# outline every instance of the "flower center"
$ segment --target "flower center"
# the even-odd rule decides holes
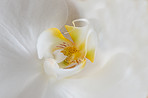
[[[89,61],[94,62],[95,53],[96,43],[95,37],[96,37],[93,32],[94,32],[92,28],[90,28],[88,20],[84,19],[77,19],[72,22],[74,26],[70,26],[66,25],[65,27],[69,34],[71,38],[71,40],[68,39],[64,37],[60,30],[56,28],[52,28],[48,29],[41,33],[38,39],[37,47],[38,55],[39,59],[45,59],[44,68],[46,73],[50,76],[56,77],[59,78],[68,77],[77,73],[83,69],[86,63],[86,59],[91,60]],[[77,27],[75,26],[75,22],[86,22],[86,25],[84,26]]]
[[[65,47],[67,48],[63,48],[65,49],[61,51],[65,56],[72,56],[70,55],[80,52],[74,47]]]
[[[59,66],[62,68],[68,69],[72,68],[81,63],[82,59],[84,60],[84,56],[83,58],[82,55],[79,49],[78,49],[73,45],[59,44],[61,45],[56,47],[62,47],[63,50],[60,52],[63,53],[66,57],[66,58],[63,62],[59,63]]]
[[[84,60],[84,57],[82,57],[80,50],[79,51],[76,47],[72,46],[69,46],[71,47],[66,47],[60,52],[62,53],[66,56],[67,56],[65,60],[64,59],[64,64],[68,66],[68,65],[73,64],[75,65],[68,67],[69,68],[73,68],[74,67],[82,61],[83,58]]]

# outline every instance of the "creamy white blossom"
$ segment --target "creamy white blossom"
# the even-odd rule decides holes
[[[148,54],[147,49],[148,51],[148,17],[148,1],[144,0],[75,0],[5,0],[1,0],[0,3],[0,98],[146,98],[148,95],[148,64],[147,60]],[[48,63],[44,62],[43,60],[38,58],[37,43],[40,33],[49,28],[57,28],[64,31],[62,27],[66,24],[70,24],[75,18],[87,18],[96,32],[99,39],[97,45],[96,55],[94,63],[86,62],[85,68],[80,72],[76,74],[69,78],[63,78],[59,80],[50,79],[49,76],[56,76],[56,74],[48,70]],[[50,60],[52,64],[58,67],[52,58]]]

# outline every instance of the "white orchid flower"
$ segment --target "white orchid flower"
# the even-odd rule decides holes
[[[68,77],[78,72],[83,69],[86,63],[86,59],[88,59],[92,62],[94,62],[95,53],[96,47],[96,39],[95,32],[93,35],[93,31],[94,32],[92,28],[89,28],[89,22],[85,19],[76,19],[78,20],[74,20],[73,23],[74,26],[70,26],[66,25],[65,27],[69,33],[73,41],[71,41],[63,36],[61,32],[56,28],[51,28],[45,31],[39,36],[37,46],[38,55],[39,59],[44,59],[44,69],[47,74],[51,77],[54,77],[59,79],[61,78]],[[75,22],[85,22],[85,26],[80,27],[76,27],[75,24]],[[55,50],[56,51],[59,50],[64,55],[60,55],[60,53],[56,53],[58,54],[54,55]],[[61,59],[56,59],[59,58]]]
[[[147,16],[147,1],[141,0],[130,0],[132,1],[124,0],[113,0],[112,2],[107,0],[88,0],[84,1],[78,0],[73,1],[55,0],[1,0],[0,3],[0,73],[0,98],[146,98],[148,95],[148,84],[147,48],[147,30],[148,32],[147,23],[148,25]],[[68,22],[70,17],[69,13],[73,15],[78,14],[84,19],[78,19],[71,21],[73,25],[66,24],[66,20]],[[66,32],[61,32],[65,24]],[[77,8],[77,13],[75,13],[74,8]],[[76,24],[80,22],[80,26]]]

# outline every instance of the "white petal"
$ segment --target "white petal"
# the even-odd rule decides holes
[[[31,53],[36,51],[36,42],[39,34],[44,30],[51,27],[56,27],[60,29],[65,23],[67,19],[67,8],[64,0],[43,0],[39,1],[33,0],[15,0],[11,1],[7,0],[1,0],[0,5],[0,22],[1,26],[5,27],[9,33],[13,36],[25,47],[27,51]],[[3,33],[4,35],[4,32],[0,32]],[[6,33],[5,35],[7,35]]]
[[[40,1],[32,0],[15,0],[11,1],[7,0],[1,0],[0,3],[0,97],[3,98],[16,98],[16,97],[24,88],[29,81],[42,71],[42,62],[38,60],[36,48],[36,44],[39,33],[46,28],[54,26],[55,27],[61,28],[64,24],[66,20],[67,16],[67,11],[65,3],[63,0],[44,0]],[[56,6],[55,10],[52,8]]]
[[[74,95],[73,91],[78,90],[76,89],[74,90],[67,88],[67,85],[64,85],[63,82],[59,81],[61,82],[55,82],[57,83],[48,86],[48,88],[45,93],[43,97],[44,98],[75,98]]]
[[[38,76],[33,79],[32,80],[31,82],[26,85],[25,86],[23,90],[20,90],[22,91],[18,94],[17,98],[42,98],[43,94],[44,96],[44,90],[45,92],[48,86],[48,82],[47,77],[43,74],[39,74]]]

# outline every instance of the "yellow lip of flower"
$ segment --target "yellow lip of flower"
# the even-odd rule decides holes
[[[88,21],[84,19],[80,19],[73,21],[73,23],[74,26],[70,26],[66,25],[65,27],[67,30],[73,41],[73,42],[63,36],[63,34],[56,28],[51,28],[43,32],[39,37],[37,46],[38,54],[40,59],[44,57],[45,58],[53,58],[52,55],[53,52],[57,50],[61,49],[61,53],[62,53],[67,57],[62,62],[58,63],[59,67],[67,69],[73,68],[81,63],[83,63],[83,67],[80,68],[82,68],[85,66],[86,58],[90,60],[92,62],[94,61],[96,45],[95,43],[94,37],[91,30],[88,27],[88,25],[81,27],[77,27],[75,26],[75,22],[79,21],[83,21],[87,23],[88,23]]]

